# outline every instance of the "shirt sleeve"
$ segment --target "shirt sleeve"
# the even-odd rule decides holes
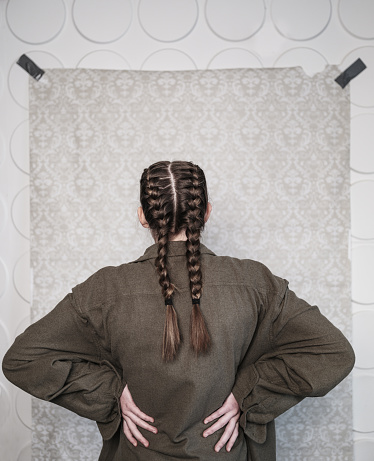
[[[249,351],[238,370],[234,387],[232,391],[240,406],[242,413],[240,423],[247,436],[259,444],[266,441],[266,425],[278,416],[306,397],[324,396],[349,374],[354,364],[354,353],[350,344],[338,328],[322,315],[316,306],[312,306],[297,297],[294,292],[286,288],[277,306],[269,310],[258,329],[259,335],[254,341],[269,345],[262,349],[262,355],[254,358]]]
[[[110,439],[117,430],[121,421],[121,413],[119,401],[124,385],[116,368],[101,354],[99,345],[89,321],[75,309],[73,296],[69,294],[47,315],[29,327],[24,333],[17,337],[14,343],[4,357],[2,366],[4,374],[8,380],[25,391],[38,398],[49,401],[66,408],[83,417],[96,421],[104,439]]]

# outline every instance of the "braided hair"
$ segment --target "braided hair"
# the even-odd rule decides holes
[[[190,329],[190,343],[193,350],[196,354],[207,352],[210,345],[210,337],[200,307],[200,301],[202,294],[202,279],[200,245],[200,234],[204,227],[204,218],[208,203],[207,187],[204,173],[201,168],[191,162],[179,161],[162,161],[154,164],[144,170],[140,183],[140,201],[146,219],[155,239],[158,244],[158,253],[155,263],[166,307],[166,313],[163,342],[162,356],[165,361],[171,361],[176,357],[181,341],[176,314],[172,298],[175,288],[170,279],[167,266],[168,248],[168,243],[171,237],[185,230],[187,239],[186,244],[186,261],[189,274],[192,306]]]

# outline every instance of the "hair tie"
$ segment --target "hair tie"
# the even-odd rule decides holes
[[[165,305],[173,305],[172,298],[168,298],[166,299],[165,300]]]
[[[199,304],[200,306],[200,298],[193,298],[192,301],[193,304]]]

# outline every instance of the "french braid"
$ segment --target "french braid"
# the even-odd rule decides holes
[[[200,255],[200,234],[201,230],[204,226],[204,218],[206,206],[202,206],[203,199],[205,195],[204,190],[199,182],[198,167],[194,164],[192,171],[190,193],[188,203],[186,235],[187,237],[186,245],[187,249],[186,255],[187,259],[187,264],[190,280],[190,287],[192,299],[200,301],[202,293],[202,277]],[[209,349],[210,343],[210,337],[200,307],[200,302],[194,302],[191,314],[190,331],[190,338],[191,346],[195,353],[205,352]]]
[[[187,238],[186,245],[186,251],[187,267],[190,279],[190,285],[193,307],[191,315],[190,342],[195,353],[206,352],[210,344],[210,338],[199,305],[202,292],[202,277],[200,257],[200,233],[204,226],[204,217],[207,206],[207,191],[204,173],[198,166],[191,163],[182,161],[168,162],[157,162],[144,170],[141,179],[141,186],[140,199],[146,220],[158,245],[158,253],[155,263],[166,306],[166,315],[164,331],[162,354],[164,361],[170,361],[176,357],[181,341],[176,314],[172,298],[175,288],[170,279],[167,266],[168,246],[170,236],[178,233],[185,229]]]
[[[165,188],[161,188],[160,179],[158,176],[162,172],[157,169],[152,170],[148,169],[142,177],[144,188],[143,198],[141,198],[142,206],[148,223],[152,223],[158,245],[158,254],[155,261],[155,265],[159,276],[159,282],[162,288],[162,292],[165,302],[170,303],[166,305],[166,313],[163,339],[162,356],[165,361],[170,361],[176,356],[180,343],[180,335],[178,325],[176,312],[172,303],[172,297],[174,290],[174,285],[171,283],[167,267],[167,259],[169,235],[171,230],[172,223],[175,213],[174,214],[175,205],[170,206],[170,201],[174,196],[173,192],[170,197],[165,197],[166,193]]]

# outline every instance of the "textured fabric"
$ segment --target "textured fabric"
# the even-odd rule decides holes
[[[275,453],[273,433],[267,440],[266,424],[305,398],[324,395],[339,383],[353,367],[354,355],[348,340],[314,307],[295,296],[284,279],[273,276],[265,266],[253,261],[218,256],[202,246],[203,295],[200,303],[212,338],[212,349],[206,354],[196,357],[189,345],[188,335],[192,302],[186,265],[186,242],[169,242],[169,274],[177,289],[173,297],[183,341],[176,360],[170,363],[163,363],[161,355],[165,308],[154,264],[158,245],[154,244],[143,256],[133,263],[104,268],[76,287],[55,309],[20,336],[5,357],[3,365],[5,375],[18,386],[38,397],[63,406],[83,416],[97,421],[105,442],[100,461],[142,461],[171,459],[213,461],[217,456],[213,448],[224,429],[205,439],[203,419],[220,407],[232,391],[243,412],[240,422],[242,429],[232,451],[224,454],[227,460],[243,461],[247,460],[246,434],[250,452],[252,439],[259,453],[247,455],[250,461],[262,460],[261,451]],[[151,447],[133,447],[121,432],[118,400],[126,383],[139,409],[154,417],[159,431],[157,435],[146,432]]]
[[[334,80],[340,72],[337,66],[327,66],[323,72],[309,78],[301,68],[267,69],[244,69],[168,72],[120,71],[85,69],[47,69],[41,81],[30,80],[31,263],[34,275],[32,313],[33,322],[42,317],[74,286],[104,265],[116,265],[135,259],[153,241],[137,221],[136,209],[139,204],[139,181],[142,169],[159,160],[191,160],[201,166],[206,174],[213,211],[203,236],[204,243],[220,254],[255,259],[264,263],[275,273],[290,280],[291,289],[315,305],[349,337],[351,320],[350,263],[348,258],[349,212],[349,84],[343,91]],[[320,402],[316,399],[307,399],[277,419],[277,456],[280,461],[352,461],[352,436],[351,384],[348,378]],[[83,420],[69,412],[39,400],[33,400],[33,459],[40,461],[90,461],[98,457],[101,441],[94,423]]]

